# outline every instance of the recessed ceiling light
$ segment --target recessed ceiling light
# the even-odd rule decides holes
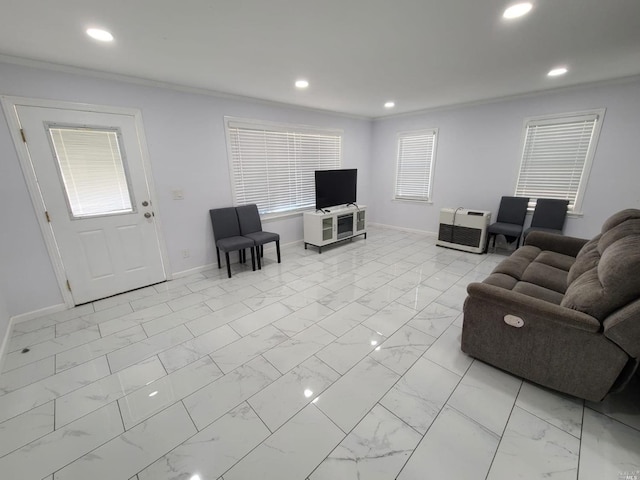
[[[309,86],[309,82],[306,80],[300,79],[295,82],[295,86],[300,89],[303,89],[308,87]]]
[[[386,108],[393,108],[395,106],[395,102],[391,101],[389,101],[384,104],[385,109]]]
[[[100,41],[107,42],[113,41],[114,37],[111,33],[105,30],[94,28],[90,28],[86,30],[87,35],[95,39]]]
[[[514,19],[525,15],[530,12],[533,6],[530,2],[521,3],[515,4],[509,7],[505,10],[503,14],[503,18],[508,19]]]
[[[555,68],[549,71],[547,75],[550,76],[554,77],[555,76],[560,76],[566,74],[568,71],[569,70],[565,67],[557,67],[559,68]]]

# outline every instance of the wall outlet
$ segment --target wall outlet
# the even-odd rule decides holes
[[[181,251],[183,259],[184,258],[189,258],[190,256],[190,251],[189,249],[185,249]]]

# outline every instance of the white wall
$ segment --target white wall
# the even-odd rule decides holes
[[[495,218],[501,196],[514,194],[521,155],[523,126],[524,119],[531,116],[578,111],[606,107],[606,113],[583,204],[584,217],[567,219],[565,234],[589,238],[597,232],[605,219],[613,213],[624,208],[640,208],[640,155],[640,79],[621,83],[577,88],[473,106],[461,107],[378,120],[373,123],[372,192],[377,192],[372,201],[370,221],[432,232],[437,232],[439,211],[443,207],[465,207],[492,211]],[[397,150],[397,132],[424,128],[439,128],[432,206],[392,200]]]
[[[4,63],[0,63],[0,94],[125,107],[139,108],[142,113],[158,200],[156,208],[161,220],[172,272],[180,272],[216,262],[208,210],[232,204],[223,117],[227,115],[271,121],[343,129],[343,167],[359,169],[358,202],[367,203],[369,195],[369,164],[371,140],[371,121],[307,110],[284,107],[257,101],[241,100],[146,86],[120,81]],[[2,223],[0,250],[0,287],[6,298],[8,312],[11,316],[61,304],[62,299],[35,215],[6,122],[0,120],[1,183],[0,204],[0,219]],[[302,239],[302,218],[298,216],[281,220],[271,221],[265,227],[281,234],[282,242],[287,243]],[[170,192],[176,188],[184,191],[184,200],[174,201]],[[185,249],[190,250],[191,257],[184,260],[180,252]]]

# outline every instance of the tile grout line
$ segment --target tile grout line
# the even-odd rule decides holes
[[[537,414],[529,410],[521,405],[517,405],[517,396],[516,398],[516,402],[513,407],[517,407],[525,412],[530,415],[544,422],[550,426],[575,438],[580,440],[580,436],[577,436],[559,426],[555,425],[544,418],[541,417]],[[584,406],[583,404],[582,416],[584,416]],[[523,379],[523,384],[527,381]],[[581,429],[582,431],[582,424]],[[519,395],[520,391],[518,394]]]
[[[516,407],[517,400],[524,384],[524,382],[521,378],[517,394],[515,395],[513,403],[509,415],[506,420],[505,425],[499,438],[498,444],[494,453],[486,475],[485,480],[488,480],[491,470],[498,452],[503,441],[504,435],[505,432],[513,414],[513,412]],[[474,422],[480,424],[474,420]],[[461,411],[460,413],[464,415]]]
[[[583,400],[582,419],[580,433],[579,441],[578,456],[576,480],[580,480],[580,467],[582,452],[582,445],[584,437],[583,432],[584,434],[584,427],[585,409],[589,407],[587,407]]]
[[[466,370],[464,375],[460,376],[455,374],[460,377],[456,385],[451,391],[451,392],[440,408],[437,414],[431,423],[426,430],[424,434],[419,433],[423,436],[421,439],[408,457],[404,464],[402,466],[397,475],[398,477],[413,456],[416,450],[420,444],[424,439],[431,429],[446,406],[456,390],[461,383],[466,374]],[[470,365],[467,369],[468,372]],[[423,358],[422,356],[419,358]]]

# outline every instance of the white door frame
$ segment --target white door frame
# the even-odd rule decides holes
[[[37,220],[43,235],[46,246],[65,305],[70,309],[75,306],[71,292],[67,289],[67,280],[63,263],[58,250],[52,228],[45,215],[45,204],[39,189],[28,148],[21,135],[21,128],[16,106],[29,106],[111,114],[133,115],[139,143],[143,166],[148,186],[151,203],[153,207],[158,240],[167,280],[172,278],[166,245],[164,240],[153,179],[149,154],[142,119],[142,115],[139,109],[90,104],[2,95],[0,98],[5,114],[31,199],[35,210]]]

